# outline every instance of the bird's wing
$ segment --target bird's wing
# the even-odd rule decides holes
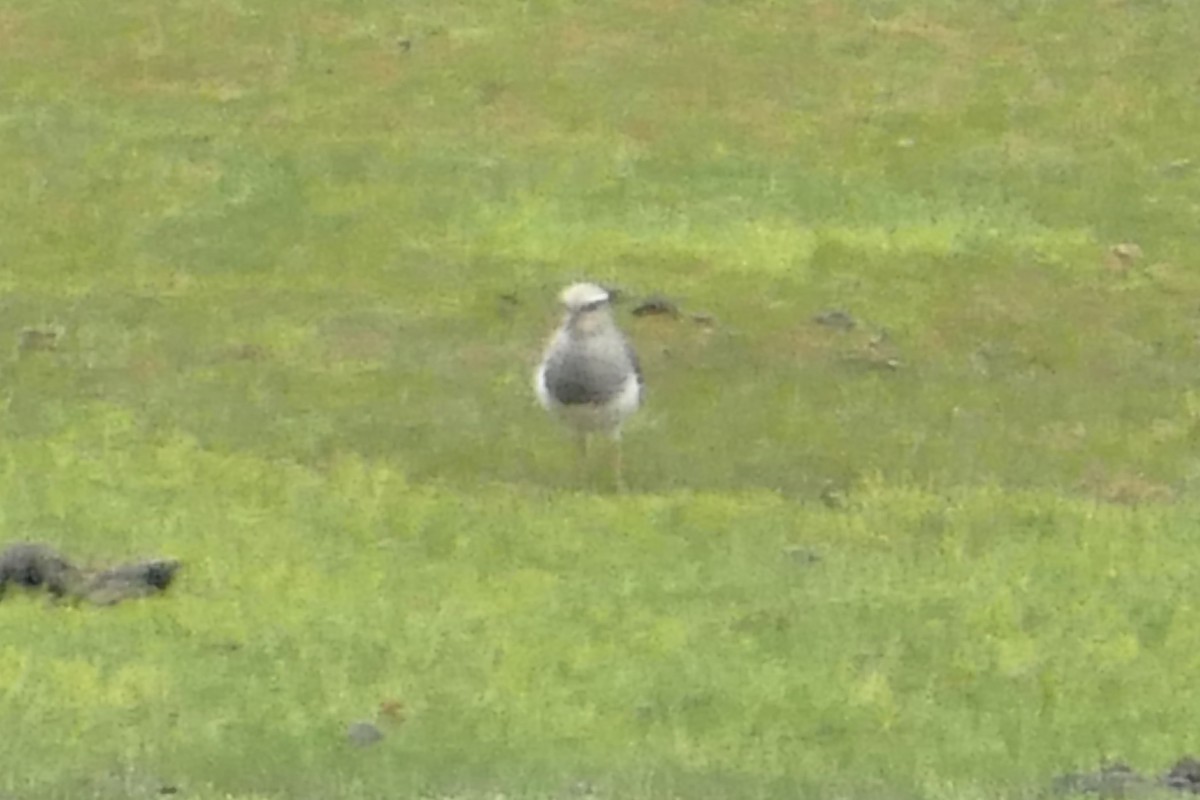
[[[625,338],[624,347],[626,356],[632,368],[637,380],[639,403],[644,399],[645,391],[645,382],[638,355],[630,342]]]

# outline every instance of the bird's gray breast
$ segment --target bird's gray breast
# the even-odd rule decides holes
[[[623,341],[619,341],[608,347],[603,344],[579,343],[565,347],[552,354],[547,362],[544,377],[546,389],[556,401],[565,405],[604,404],[614,399],[620,394],[629,378],[637,371],[628,356]]]

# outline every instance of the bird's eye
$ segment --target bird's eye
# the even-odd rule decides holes
[[[601,308],[607,300],[601,299],[583,305],[580,310],[586,312],[595,311]]]

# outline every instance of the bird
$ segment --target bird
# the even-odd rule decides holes
[[[623,487],[621,444],[621,430],[624,423],[642,404],[645,392],[644,379],[636,352],[613,318],[611,292],[594,283],[582,282],[565,287],[559,297],[565,313],[561,324],[551,337],[534,377],[534,389],[541,405],[574,432],[582,459],[586,461],[589,438],[596,433],[608,435],[614,442],[614,475],[618,489]]]

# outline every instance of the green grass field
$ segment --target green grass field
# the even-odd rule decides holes
[[[170,554],[186,564],[168,595],[107,608],[60,606],[10,591],[0,603],[0,798],[378,798],[691,800],[695,798],[1042,798],[1058,776],[1120,759],[1149,774],[1200,748],[1200,611],[1195,600],[1200,477],[1200,6],[1186,0],[695,1],[200,2],[9,0],[0,22],[0,542],[41,539],[88,563]],[[642,354],[650,400],[625,434],[627,493],[613,493],[602,470],[581,476],[570,439],[535,406],[529,380],[565,283],[585,277],[680,303],[681,318],[619,316]],[[18,346],[22,328],[61,329],[57,349]],[[385,738],[364,748],[346,738],[354,721],[374,722]],[[854,316],[852,331],[813,322],[830,309]]]

